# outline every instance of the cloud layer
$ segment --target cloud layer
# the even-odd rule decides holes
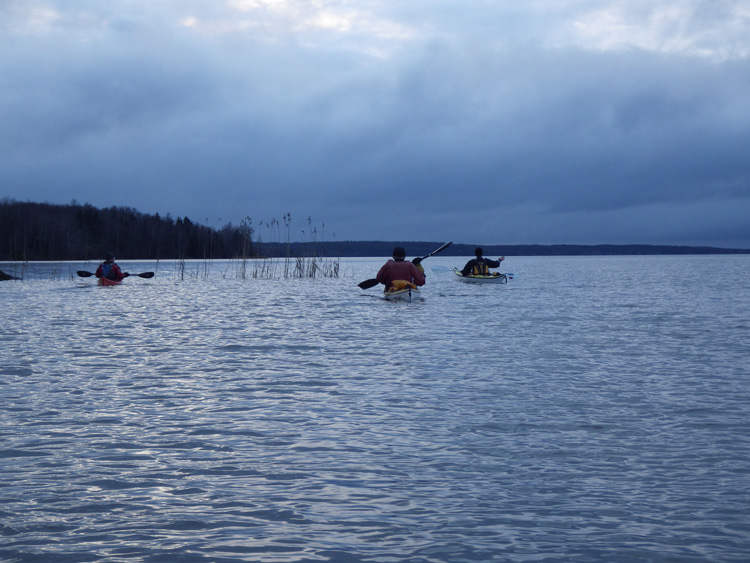
[[[750,4],[745,0],[602,1],[452,2],[237,0],[226,2],[91,2],[27,0],[0,4],[0,196],[25,200],[126,206],[217,225],[251,216],[257,223],[290,213],[300,230],[306,228],[308,216],[335,239],[443,240],[484,243],[635,243],[699,244],[750,248]]]

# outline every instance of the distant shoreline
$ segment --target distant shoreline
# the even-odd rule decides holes
[[[566,244],[541,245],[533,244],[510,244],[508,245],[481,245],[485,256],[604,256],[627,255],[681,255],[750,254],[750,249],[734,249],[700,246],[630,244],[619,245],[611,244],[588,245]],[[394,246],[404,246],[408,256],[425,256],[440,246],[446,241],[425,242],[421,241],[330,241],[313,243],[290,243],[288,249],[291,256],[307,254],[313,249],[321,256],[336,257],[367,257],[390,256]],[[443,256],[473,256],[476,244],[455,243],[439,254]],[[281,245],[286,253],[286,245],[255,243],[256,250],[267,256],[278,256]]]
[[[269,242],[261,241],[260,225],[254,229],[249,218],[238,226],[208,227],[185,218],[144,214],[132,208],[114,207],[99,209],[87,204],[81,205],[74,201],[67,205],[27,202],[0,199],[0,261],[100,261],[108,251],[122,259],[137,260],[205,259],[210,260],[241,258],[288,257],[389,257],[394,246],[404,246],[409,257],[425,256],[442,246],[447,241],[371,240],[316,241],[317,227],[308,232],[313,238],[299,242],[287,242],[290,232],[288,215],[283,230],[277,221],[265,234]],[[483,246],[485,256],[571,256],[626,255],[750,254],[750,249],[724,248],[703,246],[634,244],[482,244],[454,243],[439,255],[444,256],[473,256],[475,247]]]
[[[676,255],[743,255],[750,254],[750,249],[739,249],[699,246],[661,245],[620,245],[610,244],[588,245],[560,244],[547,245],[525,244],[511,244],[509,245],[481,245],[485,256],[527,257],[534,256],[641,256]],[[290,257],[353,258],[390,257],[394,246],[405,246],[408,258],[420,256],[425,256],[441,246],[444,242],[404,241],[318,241],[320,242],[255,243],[256,256],[249,256],[245,259],[279,258]],[[473,256],[477,244],[454,243],[438,256]],[[0,263],[47,262],[92,262],[92,258],[29,260],[0,260]],[[127,261],[173,260],[178,259],[173,257],[157,258],[144,258],[128,257]],[[215,256],[205,259],[212,260],[224,260],[233,258]],[[9,279],[4,276],[0,271],[0,279]]]
[[[750,254],[750,249],[737,249],[701,246],[659,245],[634,244],[628,245],[605,244],[593,245],[559,244],[548,245],[526,244],[511,244],[507,245],[481,245],[485,256],[626,256],[673,255],[739,255]],[[331,258],[356,257],[390,257],[394,246],[404,246],[408,257],[425,256],[441,246],[444,242],[403,241],[319,241],[315,242],[266,243],[255,243],[254,248],[258,255],[246,258],[269,258],[307,256],[315,256]],[[438,256],[473,256],[477,244],[454,243]],[[160,258],[128,258],[128,260],[152,260]],[[78,260],[68,258],[62,261],[92,261],[85,258]],[[210,260],[229,259],[226,257],[211,257]],[[11,263],[20,262],[17,260],[2,260]],[[43,261],[59,261],[53,259]],[[171,257],[162,259],[176,259]],[[34,262],[40,260],[26,260]]]

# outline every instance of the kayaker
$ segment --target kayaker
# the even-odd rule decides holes
[[[385,263],[381,268],[376,276],[378,282],[384,284],[386,291],[392,288],[396,281],[404,281],[412,283],[417,286],[423,286],[425,283],[425,277],[424,270],[420,263],[422,259],[418,258],[411,262],[405,260],[406,254],[404,247],[397,246],[393,250],[392,257],[394,258]]]
[[[115,257],[113,253],[109,252],[105,255],[105,259],[98,267],[94,275],[98,278],[104,277],[111,280],[120,281],[124,279],[125,275],[120,268],[115,262]]]
[[[483,257],[483,250],[480,246],[475,249],[475,257],[467,262],[461,272],[463,276],[472,275],[490,275],[490,268],[498,268],[505,257],[503,256],[496,260]]]

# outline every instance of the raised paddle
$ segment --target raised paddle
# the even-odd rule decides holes
[[[359,283],[358,286],[362,289],[368,289],[375,286],[379,283],[377,279],[373,278]],[[432,256],[444,250],[449,247],[453,243],[450,241],[441,246],[437,249],[425,256],[419,259],[420,262],[431,256]]]
[[[154,272],[146,272],[135,274],[126,273],[124,273],[125,278],[133,275],[139,277],[148,279],[154,277]],[[81,277],[90,277],[94,275],[93,273],[86,271],[78,270],[77,275]]]

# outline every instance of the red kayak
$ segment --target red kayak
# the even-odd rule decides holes
[[[108,278],[102,277],[98,279],[98,285],[103,286],[115,286],[120,285],[122,284],[122,280],[112,280]]]

